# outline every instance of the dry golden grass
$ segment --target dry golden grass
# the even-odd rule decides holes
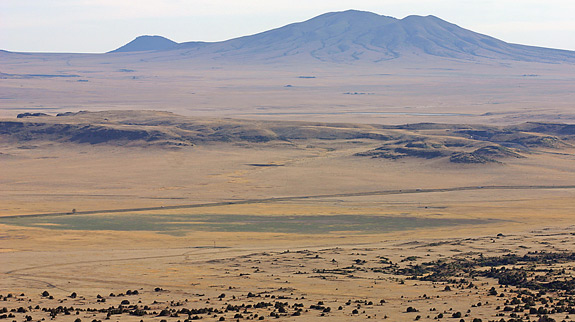
[[[324,300],[332,309],[328,319],[344,321],[389,316],[390,321],[413,321],[418,314],[430,321],[439,313],[472,310],[471,317],[494,319],[501,301],[484,296],[495,280],[478,279],[479,289],[442,292],[442,286],[410,280],[400,284],[396,276],[362,273],[356,278],[333,276],[309,278],[314,269],[333,267],[332,259],[347,266],[360,256],[372,263],[381,255],[398,262],[408,256],[419,256],[418,262],[473,252],[496,254],[552,249],[572,250],[574,189],[520,189],[466,191],[329,197],[184,209],[162,209],[130,213],[142,216],[162,215],[265,216],[404,216],[431,219],[481,219],[483,223],[381,232],[343,231],[299,234],[280,232],[190,230],[169,235],[162,231],[60,230],[46,221],[35,227],[0,224],[0,295],[26,293],[21,298],[44,307],[71,305],[84,308],[117,306],[123,298],[106,296],[136,288],[142,294],[134,299],[160,310],[172,301],[188,300],[189,307],[222,306],[216,297],[226,292],[226,303],[249,303],[247,292],[289,297],[308,306]],[[75,73],[88,82],[59,78],[13,78],[3,80],[0,90],[3,94],[2,118],[26,111],[60,112],[83,110],[163,109],[190,116],[277,120],[395,124],[421,122],[515,124],[532,120],[571,122],[575,117],[571,108],[573,67],[514,63],[509,66],[458,66],[444,70],[424,66],[332,67],[257,67],[140,65],[114,62],[106,66],[74,59],[70,61],[1,63],[6,74]],[[571,185],[575,180],[573,147],[538,148],[524,159],[507,158],[503,164],[452,164],[444,158],[427,160],[411,158],[392,160],[353,156],[381,146],[381,141],[311,140],[283,143],[215,142],[177,149],[136,146],[93,145],[38,141],[31,150],[9,140],[0,141],[0,216],[163,206],[284,197],[329,195],[386,190],[492,186]],[[388,301],[374,307],[363,305],[355,319],[346,300]],[[282,316],[282,320],[326,320],[313,310],[299,318]],[[79,316],[83,322],[106,317],[83,312]],[[18,308],[24,301],[10,299],[5,306]],[[141,317],[121,315],[121,321],[140,321]],[[38,296],[45,289],[56,297],[52,300]],[[33,311],[34,320],[50,317],[43,312]],[[421,313],[403,313],[407,306],[415,306]],[[95,303],[97,293],[107,297],[107,303]],[[57,321],[74,321],[77,316],[58,316]],[[86,299],[65,298],[74,291]],[[162,317],[148,316],[144,320],[160,321]],[[314,75],[316,79],[300,79],[300,75]],[[118,72],[122,68],[135,69],[133,73]],[[163,287],[167,292],[153,292],[154,287]],[[253,164],[273,164],[282,166],[262,167]],[[470,306],[483,301],[481,309]],[[366,95],[345,95],[347,91]]]
[[[126,288],[162,286],[180,294],[213,292],[211,285],[233,284],[245,292],[263,285],[273,289],[274,280],[230,277],[222,272],[233,266],[238,256],[256,253],[303,249],[317,250],[336,247],[379,247],[386,255],[408,255],[402,246],[389,247],[400,242],[493,236],[498,233],[522,235],[525,231],[542,227],[571,225],[575,201],[573,189],[541,189],[507,190],[503,189],[316,198],[186,209],[171,209],[137,212],[137,216],[162,215],[310,216],[410,216],[415,218],[503,220],[478,224],[394,231],[381,233],[355,231],[312,234],[245,232],[210,232],[194,230],[175,235],[147,231],[57,230],[48,222],[34,228],[2,225],[2,279],[5,290],[33,292],[54,285],[64,293],[73,290],[96,294]],[[416,189],[503,185],[567,185],[575,181],[571,150],[568,146],[550,153],[529,154],[525,159],[507,159],[504,164],[458,165],[444,160],[425,160],[408,158],[397,160],[375,159],[352,156],[374,144],[368,143],[310,141],[288,146],[276,143],[208,144],[174,150],[169,149],[39,142],[36,149],[19,149],[10,142],[3,143],[3,151],[11,156],[3,160],[1,190],[1,215],[79,211],[176,205],[280,197],[325,195],[400,189]],[[348,283],[325,284],[290,278],[290,285],[295,283],[302,294],[314,294],[312,299],[341,299],[352,294],[373,297],[368,283],[363,291]],[[520,237],[508,247],[515,249],[524,244]],[[226,259],[219,264],[202,265],[217,258]],[[414,296],[420,288],[400,289]],[[251,164],[277,164],[283,166],[261,167]],[[397,297],[397,308],[407,303]],[[457,247],[462,253],[469,250],[464,247]],[[265,267],[271,274],[275,268]],[[423,293],[433,291],[424,287]],[[443,249],[444,256],[451,253]]]

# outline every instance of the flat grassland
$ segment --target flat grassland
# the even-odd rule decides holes
[[[253,65],[240,63],[196,60],[189,57],[165,62],[155,61],[154,53],[138,61],[127,55],[111,55],[45,54],[25,55],[0,53],[1,77],[0,89],[1,95],[0,117],[12,117],[23,111],[46,112],[125,110],[156,110],[169,111],[186,116],[223,117],[263,120],[287,120],[390,124],[429,122],[477,124],[515,124],[528,121],[573,122],[575,118],[572,106],[575,66],[568,64],[544,64],[510,61],[506,62],[480,61],[473,62],[441,59],[395,60],[373,64],[335,64],[315,62],[286,61],[282,63]]]

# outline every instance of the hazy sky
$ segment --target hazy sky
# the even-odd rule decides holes
[[[264,31],[290,23],[302,21],[326,12],[353,9],[363,10],[400,18],[410,15],[434,15],[467,29],[486,34],[508,42],[556,48],[575,50],[575,1],[570,0],[323,0],[0,0],[0,49],[16,51],[69,52],[105,52],[116,48],[141,35],[161,35],[178,42],[202,40],[207,41],[223,40]]]

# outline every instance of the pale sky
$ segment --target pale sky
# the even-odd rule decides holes
[[[194,41],[218,41],[256,33],[283,26],[290,23],[303,21],[323,13],[351,9],[369,11],[388,16],[400,18],[410,15],[434,15],[464,28],[492,36],[508,42],[561,49],[575,50],[575,1],[570,0],[322,0],[0,0],[0,49],[12,51],[33,52],[104,52],[112,50],[130,41],[140,35],[161,35],[177,42]]]

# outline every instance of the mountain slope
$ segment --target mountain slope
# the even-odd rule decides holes
[[[300,23],[296,23],[254,35],[242,37],[219,43],[214,43],[207,47],[197,49],[202,54],[209,52],[221,57],[235,56],[254,57],[265,59],[270,59],[289,56],[307,56],[322,60],[348,60],[350,56],[365,50],[364,45],[361,41],[363,35],[370,32],[374,29],[396,21],[397,19],[378,15],[373,13],[349,10],[345,12],[327,13]],[[186,42],[180,46],[187,46]]]
[[[476,61],[486,59],[557,63],[562,62],[575,63],[575,52],[569,51],[518,45],[509,43],[459,27],[434,16],[408,16],[402,20],[373,13],[354,10],[347,11],[327,13],[305,21],[249,36],[242,37],[220,42],[205,43],[201,42],[174,43],[166,39],[146,38],[140,37],[125,46],[113,51],[120,52],[144,50],[172,51],[165,56],[160,55],[156,56],[158,60],[180,59],[188,57],[201,57],[209,59],[220,59],[248,61],[278,61],[291,59],[342,62],[364,61],[371,62],[394,59],[402,57],[436,57]]]

